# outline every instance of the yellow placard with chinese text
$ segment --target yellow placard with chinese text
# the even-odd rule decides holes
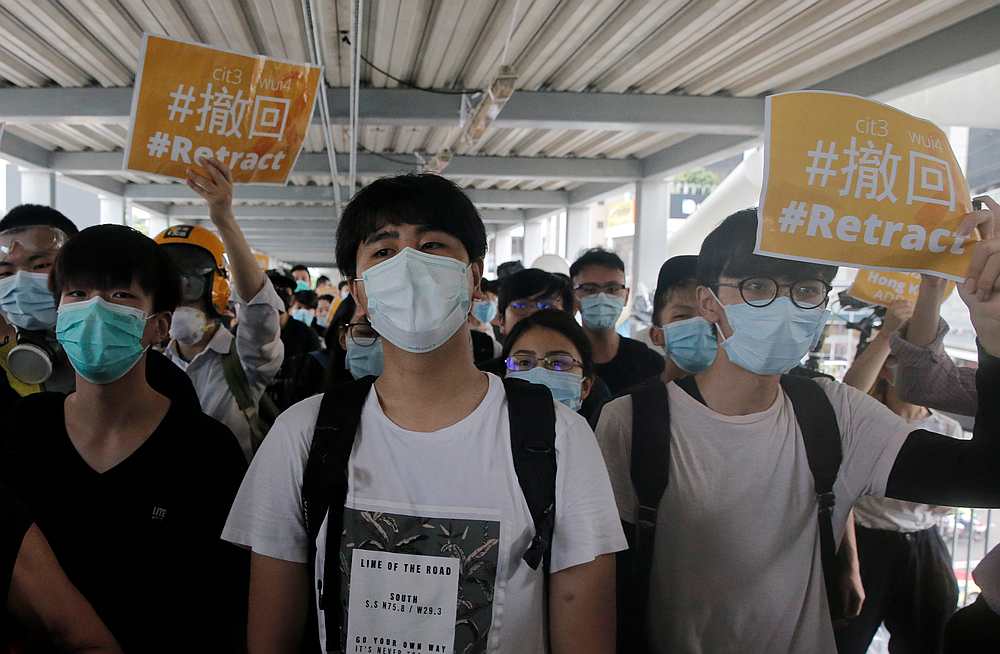
[[[969,188],[944,132],[931,123],[882,104],[856,96],[820,91],[802,91],[769,96],[765,104],[765,169],[760,201],[756,253],[811,262],[886,270],[921,272],[962,281],[971,259],[971,243],[956,234],[963,215],[972,210]]]
[[[921,275],[917,273],[881,271],[875,270],[860,270],[846,293],[856,299],[875,305],[888,306],[898,300],[903,300],[916,303],[921,282]],[[956,286],[953,282],[949,282],[946,286],[944,297],[950,296]]]
[[[293,169],[302,147],[312,116],[321,74],[319,67],[236,53],[146,34],[133,99],[125,168],[131,171],[183,178],[198,158],[214,157],[231,167],[235,182],[283,184]]]

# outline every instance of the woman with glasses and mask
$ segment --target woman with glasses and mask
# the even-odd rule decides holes
[[[536,312],[518,322],[507,338],[501,356],[505,362],[506,376],[519,378],[548,387],[554,398],[577,412],[595,427],[602,406],[611,397],[604,384],[595,384],[594,364],[589,340],[571,315],[564,311],[549,309]]]

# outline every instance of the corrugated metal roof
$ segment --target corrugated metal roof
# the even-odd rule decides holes
[[[445,89],[482,89],[497,71],[514,10],[518,8],[507,56],[519,72],[518,90],[757,95],[769,90],[808,85],[998,4],[989,0],[657,0],[503,0],[370,0],[365,3],[363,53],[376,66],[417,86]],[[0,0],[0,83],[19,86],[129,86],[133,81],[142,31],[204,42],[215,46],[297,60],[308,60],[301,3],[291,0]],[[643,157],[681,139],[682,135],[666,133],[520,129],[491,129],[475,150],[457,143],[458,129],[367,125],[360,145],[369,152],[435,152],[444,148],[501,156]],[[73,151],[123,148],[125,126],[48,124],[44,126],[11,126],[12,132],[44,147]],[[347,87],[350,73],[349,46],[339,34],[349,26],[350,1],[317,0],[329,85]],[[400,84],[367,65],[362,70],[362,85],[389,89]],[[306,151],[323,151],[322,133],[315,127],[306,142]],[[333,140],[340,151],[348,149],[348,130],[338,126]]]

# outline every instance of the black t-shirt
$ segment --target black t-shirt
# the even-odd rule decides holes
[[[6,599],[9,594],[13,571],[22,542],[32,522],[26,510],[12,495],[5,486],[0,485],[0,598],[3,598],[3,610],[0,610],[0,647],[4,642],[4,624],[6,617]]]
[[[658,375],[663,371],[665,364],[664,358],[641,342],[625,337],[621,337],[618,350],[614,358],[609,362],[595,365],[595,372],[606,383],[612,394],[617,395],[629,388],[651,377]]]
[[[78,453],[65,429],[64,395],[43,393],[22,399],[7,422],[0,462],[0,477],[24,503],[47,538],[69,578],[94,607],[126,652],[239,651],[245,638],[248,553],[220,539],[226,517],[247,466],[233,434],[224,425],[180,403],[173,403],[158,427],[134,453],[107,472],[97,474]]]

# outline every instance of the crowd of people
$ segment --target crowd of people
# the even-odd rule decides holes
[[[0,408],[5,421],[0,446],[0,587],[7,602],[0,623],[0,652],[413,652],[864,653],[884,623],[894,652],[1000,651],[1000,549],[987,556],[976,572],[980,599],[960,612],[950,557],[935,525],[946,506],[1000,507],[1000,416],[988,396],[1000,373],[1000,205],[988,197],[962,224],[981,234],[961,293],[978,336],[979,368],[958,368],[944,352],[943,281],[925,275],[916,304],[894,303],[842,382],[801,364],[824,334],[835,267],[756,255],[757,210],[736,211],[706,238],[698,255],[666,258],[657,279],[648,345],[618,332],[631,294],[625,262],[603,247],[585,251],[562,273],[505,263],[492,281],[484,276],[487,230],[467,195],[443,177],[427,174],[381,178],[357,192],[340,217],[335,248],[339,287],[305,268],[262,271],[238,225],[230,170],[211,158],[189,173],[188,185],[207,202],[213,229],[177,224],[151,239],[121,224],[83,229],[51,207],[19,205],[0,221]],[[971,439],[943,411],[976,417]]]

